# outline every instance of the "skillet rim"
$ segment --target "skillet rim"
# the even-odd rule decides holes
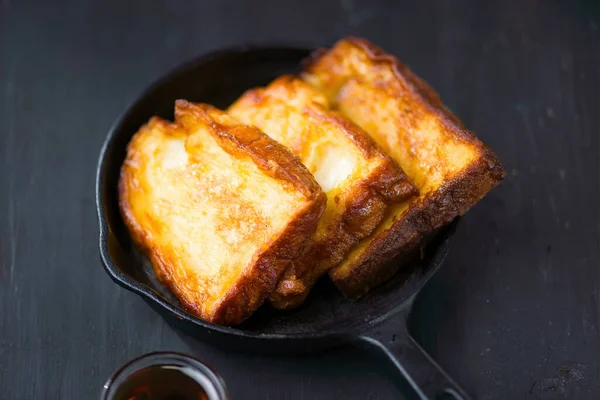
[[[108,189],[104,182],[107,166],[107,154],[125,123],[134,111],[139,103],[177,76],[223,55],[232,55],[250,52],[303,52],[308,57],[317,47],[311,47],[300,44],[274,44],[249,44],[229,46],[207,52],[172,68],[144,88],[139,95],[126,106],[111,126],[104,140],[98,157],[95,180],[95,199],[99,230],[98,240],[100,256],[104,269],[114,282],[120,286],[139,295],[146,300],[150,300],[177,318],[212,332],[216,332],[230,336],[262,340],[328,340],[356,335],[384,322],[403,310],[412,306],[413,300],[442,264],[450,249],[460,217],[458,217],[447,226],[442,228],[440,232],[444,237],[441,243],[435,248],[432,260],[437,261],[437,265],[429,267],[417,288],[411,296],[386,312],[353,329],[329,330],[325,332],[280,334],[276,333],[255,333],[233,327],[218,325],[202,320],[175,306],[166,300],[152,288],[125,274],[114,262],[108,243],[113,234],[106,216],[106,211],[103,199],[105,193]]]

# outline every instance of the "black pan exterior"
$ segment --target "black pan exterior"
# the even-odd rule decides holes
[[[99,158],[96,181],[96,200],[100,231],[99,241],[101,258],[108,275],[121,286],[142,296],[173,325],[193,337],[235,350],[276,354],[300,353],[340,344],[386,320],[390,316],[410,306],[414,296],[441,264],[450,247],[456,222],[439,232],[424,250],[423,255],[392,280],[357,302],[348,301],[325,279],[316,286],[305,304],[296,310],[282,312],[265,305],[248,320],[236,328],[223,327],[200,320],[184,311],[175,297],[157,281],[150,265],[134,246],[119,213],[117,184],[121,165],[125,157],[127,144],[135,132],[154,115],[172,120],[175,99],[210,103],[224,109],[248,88],[265,85],[280,74],[297,72],[300,61],[310,54],[310,49],[282,47],[239,47],[213,53],[194,60],[173,71],[153,85],[132,104],[118,120],[108,135]]]

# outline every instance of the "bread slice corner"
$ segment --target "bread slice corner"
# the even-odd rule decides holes
[[[176,123],[153,118],[135,134],[128,146],[126,159],[122,167],[119,186],[121,214],[134,240],[149,258],[160,281],[172,291],[186,310],[204,320],[223,325],[237,325],[251,315],[264,301],[290,263],[304,252],[325,206],[326,198],[316,181],[295,155],[254,127],[243,125],[216,108],[208,105],[176,101]]]
[[[245,123],[255,125],[296,154],[312,173],[327,195],[328,204],[312,239],[312,247],[304,258],[298,259],[286,272],[270,299],[274,306],[281,309],[295,308],[303,302],[314,283],[332,267],[340,263],[354,245],[374,231],[391,205],[419,194],[396,162],[382,151],[367,133],[340,113],[331,109],[328,98],[296,76],[282,75],[267,86],[249,90],[228,108],[228,113]]]
[[[420,195],[401,204],[393,206],[375,232],[356,245],[342,263],[330,271],[331,279],[347,297],[358,298],[393,275],[403,265],[402,260],[407,258],[440,228],[465,212],[504,179],[504,169],[496,155],[459,121],[442,103],[437,93],[397,59],[364,39],[351,37],[342,39],[331,48],[317,51],[306,63],[302,78],[321,91],[335,107],[370,134],[387,153],[398,162],[419,191]],[[397,257],[397,262],[390,261]]]

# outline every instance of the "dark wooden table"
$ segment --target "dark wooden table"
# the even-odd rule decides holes
[[[595,2],[512,0],[492,2],[462,0],[298,2],[266,1],[62,1],[0,0],[0,397],[4,399],[94,399],[113,368],[136,355],[158,349],[190,352],[212,364],[225,378],[235,399],[401,399],[394,377],[374,361],[351,347],[297,359],[251,357],[219,350],[194,341],[173,330],[139,298],[112,283],[99,263],[94,195],[95,162],[105,134],[118,114],[155,78],[185,60],[212,49],[247,42],[295,42],[326,45],[346,34],[363,35],[400,57],[441,92],[444,101],[503,159],[508,173],[504,184],[481,202],[464,219],[448,262],[418,300],[413,327],[415,336],[438,362],[475,397],[483,399],[600,399],[600,223],[599,212],[600,48],[599,35],[600,13]]]

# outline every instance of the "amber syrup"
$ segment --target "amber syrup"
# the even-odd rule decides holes
[[[103,399],[108,400],[227,400],[226,390],[223,383],[215,373],[199,361],[180,354],[168,353],[155,353],[135,360],[123,367],[107,383]]]
[[[114,400],[210,400],[207,395],[202,386],[194,377],[195,372],[188,367],[170,366],[154,366],[148,367],[136,372],[120,385],[115,394]]]

